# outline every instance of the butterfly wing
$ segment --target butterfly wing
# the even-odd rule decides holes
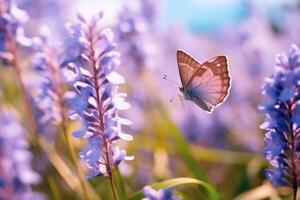
[[[224,56],[217,56],[207,61],[200,66],[202,67],[198,67],[189,80],[187,84],[187,92],[188,90],[192,100],[199,106],[205,110],[211,112],[214,106],[216,106],[225,100],[227,96],[230,85],[230,78],[228,69],[227,58]]]
[[[196,60],[186,53],[180,50],[177,50],[177,60],[179,72],[182,84],[182,86],[185,88],[187,86],[188,82],[189,81],[196,70],[197,68],[201,67],[201,64],[196,61]]]

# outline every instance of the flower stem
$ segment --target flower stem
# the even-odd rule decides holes
[[[59,190],[55,181],[55,178],[51,175],[47,177],[47,179],[49,187],[50,190],[54,200],[62,200],[61,196],[60,195]]]
[[[12,57],[11,64],[15,71],[17,77],[17,81],[21,90],[22,95],[25,108],[27,113],[28,118],[28,124],[30,131],[32,135],[28,137],[32,142],[33,146],[37,149],[37,153],[41,162],[47,162],[45,159],[41,145],[39,141],[39,137],[37,127],[31,102],[30,101],[30,97],[27,91],[24,83],[22,78],[21,67],[20,67],[17,55],[18,49],[12,36],[10,34],[9,37],[8,41],[9,45],[9,49],[12,55]],[[52,175],[47,174],[46,176],[47,180],[51,179]],[[57,184],[54,181],[53,184]]]
[[[38,137],[39,137],[37,129],[37,127],[33,112],[32,105],[30,101],[30,97],[27,91],[23,81],[21,73],[21,69],[17,58],[17,48],[12,43],[11,45],[11,52],[13,56],[13,58],[11,62],[12,67],[14,68],[17,79],[18,84],[21,90],[22,95],[25,108],[27,113],[28,119],[28,125],[31,135],[32,133],[31,138],[29,134],[29,139],[31,140],[33,145],[36,149],[40,160],[44,163],[45,159],[43,156],[42,150]],[[47,174],[46,177],[48,181],[53,179],[52,175]],[[52,182],[51,188],[57,188],[56,184],[53,180]],[[61,196],[58,194],[56,194],[56,198],[57,197]]]
[[[118,200],[117,195],[117,194],[113,178],[113,175],[111,167],[110,155],[109,146],[107,139],[106,139],[104,143],[105,143],[107,163],[108,172],[109,180],[111,188],[113,194],[114,200]]]
[[[29,119],[28,120],[29,126],[31,130],[31,134],[32,133],[35,135],[32,137],[36,138],[38,137],[37,133],[37,129],[31,105],[29,96],[27,92],[21,76],[21,70],[18,61],[17,57],[16,59],[17,54],[15,49],[13,52],[12,50],[13,56],[12,64],[15,70],[17,76],[17,80],[21,90],[21,92],[23,95],[23,97],[25,105],[26,110],[28,114]],[[35,139],[32,140],[35,141]]]
[[[70,136],[67,132],[65,120],[63,120],[62,125],[62,129],[67,145],[69,153],[71,157],[71,160],[75,166],[77,173],[79,176],[80,183],[83,191],[84,199],[86,200],[90,200],[90,198],[87,191],[87,188],[83,174],[81,170],[77,161],[77,159],[75,149],[70,137]]]
[[[65,110],[65,103],[63,98],[64,94],[64,86],[60,84],[60,83],[59,66],[57,62],[55,62],[55,56],[53,52],[48,48],[44,46],[44,51],[47,55],[49,58],[49,66],[51,74],[53,79],[53,83],[54,91],[57,93],[58,97],[58,104],[60,112],[61,119],[60,126],[64,136],[67,144],[67,148],[71,158],[71,160],[75,167],[77,174],[78,174],[80,183],[83,191],[84,199],[86,200],[90,200],[89,193],[88,195],[86,181],[78,163],[75,148],[71,139],[70,135],[68,134],[67,127],[67,120]]]
[[[12,54],[12,57],[11,64],[15,71],[17,78],[18,85],[20,86],[21,92],[22,93],[26,111],[27,111],[29,119],[28,120],[30,131],[33,135],[33,141],[36,146],[38,146],[38,143],[37,138],[38,138],[36,122],[35,121],[31,103],[30,104],[30,99],[29,95],[26,90],[26,88],[22,79],[21,72],[21,68],[19,64],[17,56],[18,48],[14,37],[12,33],[12,30],[9,29],[7,33],[8,35],[7,43],[6,43],[8,51]]]
[[[89,30],[88,35],[90,46],[90,58],[94,76],[94,82],[96,94],[96,100],[98,108],[99,116],[99,125],[101,133],[100,132],[97,134],[103,134],[105,129],[104,120],[104,114],[102,111],[102,106],[103,106],[101,98],[99,93],[100,85],[97,75],[97,62],[95,52],[94,42],[93,31],[93,27],[89,26]],[[110,143],[108,138],[103,139],[103,147],[104,145],[105,151],[106,162],[107,174],[109,179],[110,185],[113,195],[114,200],[118,200],[116,189],[114,183],[112,170],[111,155],[110,147]],[[102,145],[102,144],[98,144],[101,145]]]
[[[292,200],[296,200],[297,198],[297,188],[294,188],[293,186],[293,193]]]
[[[114,200],[118,200],[117,196],[116,192],[117,194],[115,187],[113,179],[113,175],[111,172],[111,176],[110,174],[109,179],[112,191],[114,199]]]
[[[295,200],[296,200],[297,196],[298,182],[297,183],[298,178],[297,169],[297,164],[296,147],[296,141],[295,139],[296,135],[296,131],[293,130],[293,125],[294,124],[290,123],[290,127],[291,137],[291,146],[290,150],[291,156],[291,163],[292,177],[293,191],[293,195],[292,199]],[[291,117],[292,115],[293,109],[292,111],[293,99],[290,104],[289,102],[288,108],[289,112],[289,116]]]

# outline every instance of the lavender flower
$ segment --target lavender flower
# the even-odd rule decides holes
[[[146,200],[180,200],[180,198],[176,197],[172,194],[172,190],[168,188],[166,189],[162,189],[158,191],[155,190],[149,186],[145,186],[143,190],[146,198],[143,199]]]
[[[263,90],[264,92],[270,99],[263,105],[259,108],[266,113],[266,120],[260,127],[268,131],[265,137],[265,144],[264,153],[266,158],[274,168],[266,170],[266,175],[274,186],[290,186],[296,192],[300,182],[299,172],[300,173],[299,159],[300,147],[300,108],[299,97],[300,86],[299,82],[300,74],[300,51],[296,45],[291,45],[288,55],[282,54],[278,55],[276,59],[276,71],[271,77],[267,78]]]
[[[143,13],[144,18],[147,23],[151,26],[153,26],[155,24],[157,15],[156,12],[157,14],[159,7],[158,9],[159,2],[156,0],[140,0],[141,6],[141,13]]]
[[[151,62],[151,57],[155,51],[155,47],[154,42],[151,42],[153,33],[151,30],[151,35],[149,34],[151,29],[154,30],[153,25],[154,20],[155,16],[155,2],[151,2],[147,0],[138,1],[138,4],[126,4],[119,16],[119,22],[117,27],[116,27],[118,38],[120,44],[120,49],[125,58],[125,65],[135,73],[141,73],[145,67],[153,67],[153,64]]]
[[[51,122],[55,124],[61,124],[65,120],[66,112],[64,95],[65,91],[65,79],[63,71],[60,67],[58,59],[58,53],[53,45],[50,44],[51,40],[50,33],[47,27],[44,27],[41,32],[41,36],[38,41],[35,45],[36,51],[35,55],[32,61],[32,65],[33,69],[37,72],[38,77],[35,78],[41,78],[39,91],[37,96],[35,100],[39,108],[43,113],[42,117],[40,119],[41,123]]]
[[[3,65],[10,65],[15,55],[16,51],[19,46],[31,46],[32,44],[31,40],[24,36],[24,31],[23,24],[29,19],[25,11],[19,9],[16,4],[14,0],[2,0],[0,3],[0,56],[3,60]]]
[[[31,158],[32,156],[28,149],[29,145],[25,138],[25,131],[20,124],[19,119],[16,112],[12,109],[4,109],[4,108],[0,110],[0,170],[0,192],[1,200],[17,199],[24,200],[38,200],[45,199],[43,195],[33,192],[31,188],[31,184],[36,184],[40,179],[39,175],[31,169]]]
[[[78,15],[79,22],[76,24],[68,24],[69,37],[67,41],[66,57],[63,65],[68,67],[73,71],[75,75],[72,83],[77,93],[70,101],[70,105],[72,109],[72,116],[79,116],[84,124],[84,128],[73,133],[74,137],[87,139],[89,144],[80,152],[80,156],[86,160],[88,166],[93,171],[87,176],[90,178],[96,176],[107,176],[111,177],[113,168],[119,165],[123,159],[133,159],[127,156],[125,150],[120,150],[116,143],[120,139],[127,141],[134,139],[129,135],[121,132],[121,125],[129,125],[131,122],[118,116],[118,110],[124,110],[128,109],[130,105],[124,101],[126,93],[117,93],[118,84],[124,83],[124,78],[113,70],[119,65],[119,53],[114,51],[115,45],[113,42],[113,34],[111,30],[107,29],[100,31],[98,29],[98,23],[102,17],[102,12],[93,17],[89,22],[80,15]]]

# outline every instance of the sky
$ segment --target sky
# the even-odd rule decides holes
[[[198,31],[214,31],[227,25],[231,25],[237,23],[249,14],[249,10],[247,7],[248,2],[253,2],[259,6],[261,10],[266,12],[273,21],[282,19],[282,13],[280,6],[288,2],[296,2],[296,0],[263,0],[265,1],[257,0],[209,0],[211,1],[203,0],[157,0],[164,3],[161,12],[162,13],[160,23],[163,28],[172,25],[180,23],[188,26],[191,30]],[[116,21],[117,13],[116,11],[122,8],[122,3],[128,3],[136,0],[76,0],[76,9],[85,16],[90,16],[101,9],[108,13],[105,20],[113,23]]]

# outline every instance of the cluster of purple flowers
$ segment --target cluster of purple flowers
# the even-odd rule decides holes
[[[39,108],[43,113],[42,117],[40,118],[40,122],[45,123],[50,121],[55,124],[62,124],[63,119],[66,115],[66,104],[65,100],[64,95],[66,89],[64,71],[60,67],[59,61],[58,57],[59,57],[58,53],[54,46],[50,44],[51,40],[49,29],[45,26],[41,31],[41,36],[35,40],[35,46],[36,52],[32,60],[32,66],[38,76],[37,79],[38,81],[40,78],[39,89],[37,96],[35,100]]]
[[[70,116],[80,117],[83,123],[83,129],[73,133],[74,137],[87,139],[89,144],[80,152],[80,156],[86,160],[88,167],[92,169],[91,173],[87,176],[90,178],[96,176],[111,176],[112,171],[123,159],[133,159],[127,156],[125,150],[120,150],[116,143],[120,139],[127,141],[133,140],[132,136],[122,132],[121,126],[131,124],[131,122],[118,116],[118,110],[126,110],[131,106],[125,100],[126,93],[117,93],[118,84],[124,83],[124,78],[113,70],[119,65],[119,53],[114,50],[115,46],[113,42],[113,33],[110,29],[99,30],[98,23],[102,17],[102,12],[97,15],[93,16],[89,22],[80,15],[78,15],[79,22],[75,24],[68,24],[67,28],[70,36],[67,40],[65,58],[63,63],[74,73],[74,78],[71,82],[76,91],[76,95],[69,101],[72,111]]]
[[[3,0],[0,4],[0,56],[3,60],[3,65],[9,65],[11,61],[12,61],[19,46],[31,46],[31,40],[24,36],[24,31],[23,24],[28,20],[28,16],[26,12],[18,8],[14,0]]]
[[[157,191],[150,187],[152,186],[145,186],[143,190],[144,191],[145,199],[143,200],[179,200],[181,199],[175,196],[174,197],[172,190],[169,188],[159,190]]]
[[[37,173],[32,170],[31,165],[31,160],[32,156],[29,150],[29,145],[26,140],[25,136],[25,132],[24,128],[20,125],[20,120],[16,112],[13,109],[3,108],[0,111],[0,170],[0,199],[3,200],[19,199],[24,200],[40,200],[45,199],[43,195],[36,193],[32,190],[31,185],[39,182],[40,177]]]
[[[14,0],[0,0],[0,65],[14,67],[27,108],[30,117],[28,127],[32,126],[31,130],[27,132],[34,135],[25,138],[26,131],[22,126],[16,112],[12,109],[0,108],[0,200],[18,199],[25,200],[44,200],[44,196],[32,190],[32,186],[40,181],[40,177],[31,167],[32,156],[29,150],[29,143],[26,139],[32,139],[34,148],[42,151],[37,132],[50,131],[46,128],[38,130],[38,122],[44,123],[51,122],[51,126],[57,131],[61,127],[66,137],[68,133],[67,115],[72,119],[77,119],[82,124],[82,128],[72,133],[74,137],[86,140],[87,144],[78,155],[84,159],[90,171],[87,177],[105,176],[109,177],[114,199],[118,199],[112,176],[114,170],[124,160],[132,160],[133,156],[128,156],[126,151],[121,148],[119,142],[134,140],[131,135],[123,132],[123,125],[131,125],[131,121],[119,116],[120,111],[127,110],[131,105],[125,101],[126,94],[118,92],[119,85],[125,82],[124,78],[115,71],[120,64],[120,55],[116,50],[112,31],[108,29],[101,29],[102,12],[88,20],[81,15],[77,15],[78,22],[66,25],[68,33],[65,43],[64,55],[61,63],[59,53],[50,42],[49,33],[45,28],[39,38],[29,38],[25,36],[23,24],[29,19],[25,11],[19,9]],[[266,80],[263,90],[269,99],[258,108],[266,114],[266,120],[260,127],[266,129],[264,155],[273,167],[265,171],[267,177],[274,186],[287,186],[293,188],[295,200],[300,181],[300,51],[296,45],[292,45],[288,54],[281,54],[277,56],[275,73]],[[139,0],[137,4],[127,4],[119,16],[119,22],[116,27],[117,38],[124,59],[126,72],[132,70],[134,74],[140,75],[146,67],[152,67],[151,55],[157,49],[153,42],[156,1],[146,0]],[[194,126],[198,120],[194,115],[187,116],[188,122],[184,128],[188,138],[192,141],[199,139],[203,142],[203,138],[199,131],[210,133],[210,139],[205,142],[220,148],[226,147],[224,134],[230,129],[226,125],[228,113],[223,117],[217,112],[211,122],[206,121],[205,126]],[[32,98],[28,93],[28,82],[23,80],[24,59],[29,57],[19,51],[21,47],[33,47],[36,51],[31,64],[39,84],[38,94]],[[250,37],[243,41],[248,53],[244,59],[251,68],[249,72],[250,76],[257,76],[261,74],[262,68],[261,52],[249,43]],[[168,187],[158,191],[146,185],[143,189],[145,200],[179,200]],[[143,84],[135,84],[132,91],[138,91],[137,98],[141,102],[145,103],[144,107],[150,108],[153,99],[149,99]],[[83,193],[88,193],[89,187],[85,182],[76,161],[70,140],[66,138],[71,157],[80,177],[82,184]],[[41,117],[34,118],[36,109],[35,105],[42,113]],[[46,4],[59,5],[60,1],[50,0]],[[147,97],[147,101],[141,97],[143,92]],[[70,92],[68,83],[73,87]],[[54,9],[63,9],[55,6]],[[37,16],[42,16],[40,11]],[[138,90],[140,86],[143,90]]]
[[[300,147],[300,106],[299,102],[300,96],[300,51],[296,45],[291,45],[288,55],[282,54],[278,55],[276,59],[276,71],[271,77],[267,78],[264,86],[263,87],[264,92],[269,98],[269,100],[259,107],[266,115],[266,120],[260,127],[268,131],[265,137],[265,144],[264,153],[266,158],[274,168],[266,170],[266,175],[274,186],[291,186],[296,192],[300,182],[300,167],[299,163]]]
[[[150,57],[154,52],[155,47],[154,42],[151,42],[150,30],[155,30],[151,25],[153,25],[155,17],[155,12],[156,8],[155,5],[155,1],[151,2],[147,0],[141,0],[136,4],[126,4],[119,16],[119,22],[116,31],[118,38],[122,55],[127,58],[123,60],[126,62],[126,67],[136,73],[140,73],[145,67],[153,67],[151,61]]]

